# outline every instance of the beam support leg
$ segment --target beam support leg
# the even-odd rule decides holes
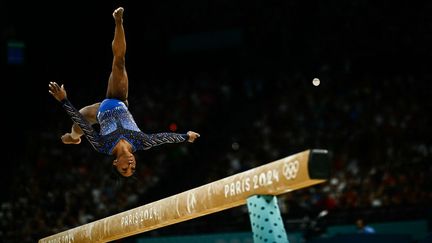
[[[276,196],[260,195],[256,195],[248,198],[247,203],[252,230],[254,243],[289,243],[286,231],[285,230],[280,211],[277,202]]]

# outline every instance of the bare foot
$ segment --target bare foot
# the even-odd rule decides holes
[[[61,137],[62,142],[65,144],[78,144],[82,141],[81,140],[80,138],[75,139],[71,137],[70,133],[67,133],[62,136]]]
[[[122,20],[124,10],[123,7],[121,7],[117,8],[116,10],[114,10],[113,14],[112,14],[114,18],[117,22],[117,20]]]

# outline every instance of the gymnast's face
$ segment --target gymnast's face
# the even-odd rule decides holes
[[[134,155],[130,153],[131,154],[123,155],[118,157],[113,161],[113,165],[115,166],[117,170],[121,175],[125,177],[129,177],[134,174],[136,167],[136,161]]]

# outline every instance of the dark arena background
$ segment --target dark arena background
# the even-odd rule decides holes
[[[186,191],[308,149],[328,149],[332,175],[323,183],[279,195],[277,199],[289,242],[431,242],[432,168],[432,62],[432,1],[307,1],[290,0],[246,1],[242,0],[138,1],[61,1],[53,2],[7,0],[0,2],[0,54],[2,129],[2,188],[0,210],[0,241],[27,243]],[[49,80],[65,85],[70,100],[78,108],[104,99],[112,60],[111,44],[114,31],[113,9],[124,7],[124,25],[127,43],[126,66],[129,77],[129,110],[144,133],[197,131],[202,135],[195,143],[169,144],[136,153],[137,169],[135,178],[122,182],[113,182],[110,177],[112,158],[96,152],[84,137],[80,145],[63,145],[59,136],[70,131],[71,121],[60,105],[48,92]],[[247,206],[241,206],[118,240],[127,243],[162,242],[253,242]],[[376,233],[360,233],[356,223],[361,219]],[[318,87],[312,84],[313,78],[321,79]]]

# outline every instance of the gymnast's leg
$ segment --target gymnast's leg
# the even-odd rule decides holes
[[[80,138],[83,134],[83,132],[79,126],[75,123],[72,125],[71,132],[69,133],[65,133],[61,138],[62,142],[65,144],[78,144],[81,142],[81,138]],[[86,118],[86,119],[89,123],[93,125],[93,124],[97,123],[97,118],[96,118],[100,103],[95,103],[95,104],[83,107],[83,108],[78,111]]]
[[[128,92],[128,78],[125,66],[125,62],[126,44],[125,35],[123,25],[123,13],[124,9],[120,7],[113,12],[113,16],[115,21],[115,29],[114,38],[112,42],[113,61],[112,66],[112,71],[109,78],[107,91],[106,98],[113,98],[118,99],[122,101],[127,105]]]
[[[106,94],[106,98],[113,98],[121,100],[128,106],[128,79],[125,67],[125,61],[126,43],[123,25],[123,13],[124,9],[120,7],[113,12],[113,16],[115,21],[115,29],[114,38],[112,42],[113,60],[112,67],[112,71],[109,78],[107,91]],[[80,137],[84,134],[79,126],[74,123],[71,128],[71,132],[64,134],[61,138],[63,143],[68,144],[79,144],[81,141]],[[97,114],[100,104],[101,103],[95,103],[95,104],[84,107],[79,112],[92,124],[97,123]]]

